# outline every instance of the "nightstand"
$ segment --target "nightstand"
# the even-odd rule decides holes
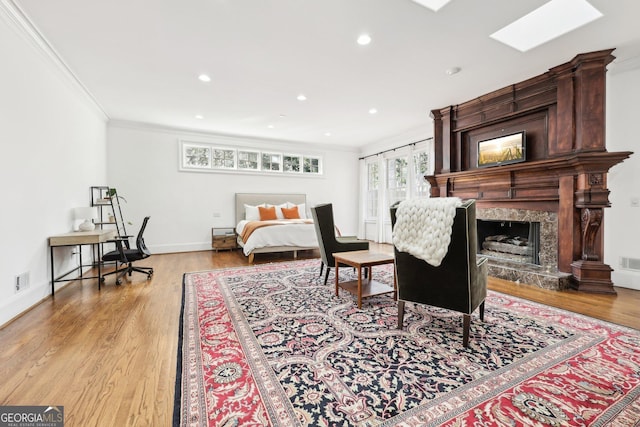
[[[237,239],[237,235],[234,228],[230,227],[226,228],[218,228],[214,227],[212,230],[212,240],[211,247],[217,251],[223,249],[227,249],[234,250],[238,248]]]

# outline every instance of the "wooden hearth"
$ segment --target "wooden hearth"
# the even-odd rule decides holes
[[[556,212],[558,216],[558,271],[570,273],[572,284],[576,289],[593,292],[614,293],[610,267],[603,262],[603,209],[609,206],[607,176],[609,169],[630,156],[631,152],[607,152],[605,142],[605,81],[606,67],[613,59],[612,49],[579,55],[569,62],[553,68],[544,74],[496,91],[459,105],[431,111],[434,121],[435,175],[424,177],[431,183],[431,197],[452,196],[477,199],[477,207],[501,207]],[[477,168],[477,141],[521,131],[526,131],[526,162],[487,168]]]

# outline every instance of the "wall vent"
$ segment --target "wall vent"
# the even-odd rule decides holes
[[[640,271],[640,259],[634,258],[625,257],[621,257],[620,260],[620,266],[625,269],[632,270]]]

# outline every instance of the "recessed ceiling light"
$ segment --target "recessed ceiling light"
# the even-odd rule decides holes
[[[332,135],[331,132],[325,132],[324,135],[328,137],[330,137]]]
[[[368,114],[372,114],[372,115],[377,113],[379,111],[375,108],[370,108],[368,112],[370,113]]]
[[[604,15],[585,0],[552,0],[542,6],[494,33],[490,37],[520,51],[525,52],[578,28]]]
[[[198,77],[199,80],[203,82],[210,82],[211,80],[210,76],[209,76],[206,74],[200,74]]]
[[[195,116],[196,119],[201,119],[205,118],[203,116],[198,114],[198,115]]]
[[[270,129],[272,129],[276,127],[272,124],[269,124],[267,127]]]
[[[458,73],[462,70],[461,69],[460,67],[452,67],[445,70],[445,73],[450,76]]]
[[[304,101],[308,98],[303,94],[299,94],[297,97],[298,100],[300,101]]]
[[[358,37],[357,42],[360,45],[366,45],[370,44],[372,39],[371,38],[368,34],[363,34]]]
[[[285,114],[281,114],[280,113],[279,118],[284,118],[287,116]]]
[[[414,2],[423,6],[435,12],[436,12],[450,1],[451,0],[413,0]]]

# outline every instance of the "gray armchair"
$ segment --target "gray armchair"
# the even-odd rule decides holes
[[[365,250],[369,250],[369,242],[364,240],[360,240],[352,236],[346,237],[336,237],[336,231],[333,216],[332,204],[321,204],[311,208],[315,228],[322,260],[320,271],[321,276],[323,271],[326,266],[324,281],[326,286],[330,269],[335,266],[335,260],[332,253]]]
[[[482,257],[477,258],[477,234],[475,200],[469,200],[457,207],[452,229],[451,241],[446,255],[439,266],[435,267],[422,260],[406,252],[401,252],[395,247],[395,265],[397,277],[398,297],[398,330],[403,328],[405,302],[421,303],[463,313],[463,346],[468,347],[471,314],[479,307],[480,320],[484,320],[484,304],[487,292],[487,269],[486,258]],[[391,207],[392,226],[395,227],[397,204]]]

